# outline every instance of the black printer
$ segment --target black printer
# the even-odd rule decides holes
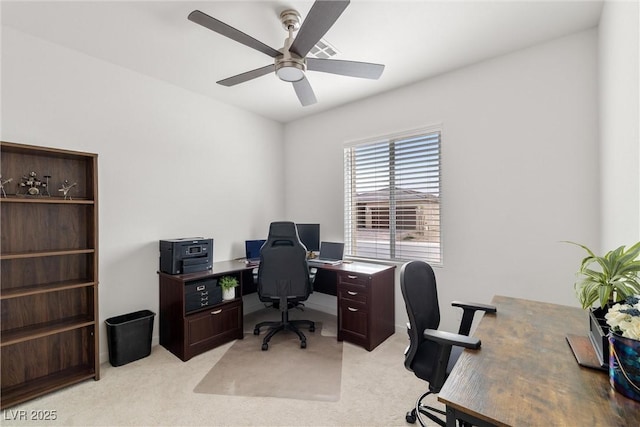
[[[208,270],[212,268],[213,251],[213,239],[206,239],[199,236],[194,238],[184,238],[164,240],[160,240],[159,244],[160,254],[160,271],[171,275],[193,273]]]

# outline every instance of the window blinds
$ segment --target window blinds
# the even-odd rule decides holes
[[[442,263],[440,223],[440,143],[441,135],[439,130],[407,136],[386,139],[381,141],[356,143],[344,148],[345,198],[345,253],[350,256],[386,260],[422,260],[435,264]]]

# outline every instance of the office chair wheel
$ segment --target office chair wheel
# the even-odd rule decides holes
[[[268,345],[267,343],[263,343],[262,346],[262,351],[267,351],[268,349]]]
[[[406,414],[405,418],[407,423],[414,424],[416,423],[417,418],[415,409],[411,410],[413,411],[408,411]]]
[[[253,330],[253,334],[255,335],[259,335],[260,331],[258,328],[256,328]]]
[[[308,346],[307,345],[306,341],[301,341],[300,346],[300,348],[304,349]]]

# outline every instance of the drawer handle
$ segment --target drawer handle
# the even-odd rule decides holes
[[[358,292],[348,291],[347,292],[348,294],[352,296],[358,295]]]
[[[222,309],[218,309],[218,310],[213,311],[212,310],[211,315],[216,315],[221,313],[222,311]]]
[[[347,307],[349,311],[353,312],[357,312],[358,310],[358,309],[350,307]]]
[[[196,290],[199,291],[205,290],[206,288],[206,286],[204,285],[201,285],[197,286]]]
[[[350,279],[356,279],[359,277],[356,275],[348,275],[347,277]]]

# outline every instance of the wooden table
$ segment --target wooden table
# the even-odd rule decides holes
[[[579,366],[566,340],[566,334],[586,335],[588,330],[587,312],[577,308],[500,296],[495,296],[492,302],[497,308],[497,315],[484,315],[473,336],[481,338],[482,346],[480,350],[466,350],[461,356],[438,396],[438,400],[447,406],[447,425],[455,426],[456,419],[464,419],[477,425],[522,426],[532,425],[597,426],[640,426],[640,404],[614,391],[609,384],[608,373]]]

